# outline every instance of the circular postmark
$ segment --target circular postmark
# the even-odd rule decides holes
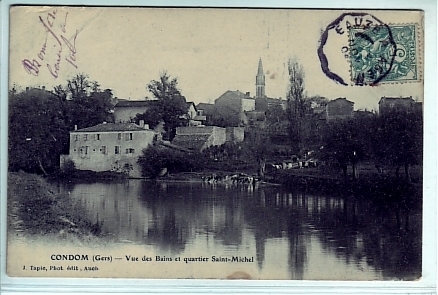
[[[327,26],[322,34],[319,47],[317,52],[323,72],[332,80],[343,85],[376,85],[383,80],[391,71],[395,59],[397,55],[397,48],[390,27],[375,17],[367,13],[356,12],[358,13],[344,13]]]

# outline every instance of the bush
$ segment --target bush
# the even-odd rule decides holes
[[[73,176],[77,170],[75,166],[75,163],[70,159],[66,159],[64,163],[60,169],[60,175],[63,176]]]
[[[143,150],[141,155],[138,160],[138,164],[140,165],[143,177],[152,178],[157,178],[164,167],[169,172],[191,172],[202,168],[203,160],[204,159],[203,155],[196,153],[189,154],[187,153],[160,147],[151,146]]]

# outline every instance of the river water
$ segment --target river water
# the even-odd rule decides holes
[[[96,224],[101,224],[100,235],[121,243],[125,243],[146,251],[153,257],[209,257],[211,263],[212,257],[220,258],[245,257],[249,260],[256,277],[269,279],[380,280],[412,280],[421,277],[421,214],[414,210],[397,214],[392,206],[381,206],[364,198],[358,199],[351,195],[341,195],[286,189],[278,186],[258,187],[243,184],[235,185],[196,183],[169,183],[138,180],[131,180],[121,183],[57,184],[54,190],[68,197],[87,219]],[[214,268],[231,272],[236,269],[237,262],[217,262],[208,264],[208,270],[215,276]],[[204,272],[205,264],[200,269],[200,273]],[[200,264],[191,264],[194,269]]]

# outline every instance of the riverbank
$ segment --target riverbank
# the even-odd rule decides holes
[[[40,176],[23,172],[8,172],[7,215],[8,235],[18,236],[37,235],[56,237],[81,243],[94,240],[101,232],[101,224],[93,224],[81,216],[80,209],[68,199],[62,196],[53,193],[50,186],[45,179]]]
[[[338,173],[331,171],[325,171],[317,168],[281,170],[266,174],[265,178],[261,181],[255,178],[259,184],[272,185],[280,185],[290,189],[298,188],[316,192],[321,192],[357,198],[363,198],[370,199],[387,204],[396,204],[404,207],[421,208],[422,196],[422,184],[421,167],[413,171],[412,181],[408,182],[402,177],[398,179],[394,176],[390,174],[380,174],[370,169],[368,170],[362,169],[360,177],[354,180],[350,178],[344,179],[342,173]],[[156,181],[169,182],[196,182],[219,183],[230,183],[230,175],[245,175],[247,174],[236,172],[232,173],[225,171],[204,171],[202,172],[187,172],[168,174],[166,176],[157,178]],[[248,177],[255,177],[249,173]],[[217,181],[213,178],[218,175]],[[231,183],[240,183],[238,181]]]
[[[321,171],[317,169],[297,169],[293,170],[280,170],[273,173],[268,176],[268,181],[280,184],[288,188],[298,188],[305,189],[309,191],[322,192],[352,198],[356,198],[369,199],[379,203],[383,206],[394,206],[404,208],[408,210],[413,209],[421,209],[422,205],[422,181],[421,172],[417,171],[410,182],[403,177],[397,178],[390,174],[381,174],[373,172],[367,173],[362,173],[360,177],[355,179],[347,178],[345,180],[342,174],[330,173],[330,171]]]

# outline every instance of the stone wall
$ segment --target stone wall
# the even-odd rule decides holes
[[[227,127],[226,130],[226,142],[242,142],[244,139],[244,128],[242,127]]]

